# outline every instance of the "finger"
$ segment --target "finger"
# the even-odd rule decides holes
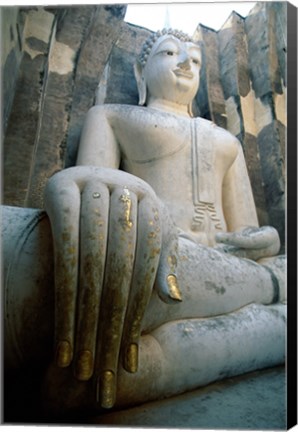
[[[51,179],[46,188],[45,195],[46,210],[50,219],[53,237],[55,268],[55,336],[56,364],[60,367],[66,367],[70,365],[73,357],[74,335],[75,315],[77,294],[78,262],[78,250],[80,202],[80,192],[76,184],[63,178],[59,178],[57,183],[57,176]]]
[[[126,188],[122,189],[117,188],[111,193],[110,204],[110,212],[108,245],[107,258],[105,270],[105,277],[100,320],[99,336],[100,340],[99,349],[97,353],[96,364],[98,368],[99,375],[96,382],[97,386],[96,390],[97,400],[103,408],[111,408],[115,402],[117,374],[120,346],[122,337],[124,320],[126,311],[130,288],[135,254],[136,238],[137,198],[135,194],[131,192]]]
[[[138,367],[138,348],[142,322],[146,307],[150,299],[157,271],[161,249],[161,230],[159,218],[153,200],[148,197],[139,202],[138,211],[138,231],[135,262],[128,306],[125,320],[122,345],[123,359],[123,366],[129,372],[133,373],[137,371]]]
[[[90,183],[86,184],[82,193],[81,203],[80,254],[80,271],[78,303],[78,318],[75,343],[75,367],[74,372],[77,379],[82,380],[89,380],[93,373],[99,310],[103,281],[106,252],[109,211],[109,191],[107,187],[103,185],[101,181],[94,179]]]
[[[166,213],[164,214],[162,226],[162,247],[160,261],[156,279],[156,287],[159,297],[165,302],[175,304],[182,301],[182,297],[176,273],[178,258],[178,235],[175,227],[172,221]]]
[[[223,232],[218,232],[220,233],[216,233],[215,238],[216,242],[225,244],[234,245],[233,242],[233,238],[235,242],[235,240],[234,231],[233,233]]]
[[[279,244],[279,239],[277,231],[273,227],[265,226],[260,228],[258,227],[247,227],[241,231],[237,232],[227,233],[229,232],[221,233],[217,233],[215,238],[217,242],[222,243],[241,248],[250,249],[259,249],[268,247],[274,244]]]

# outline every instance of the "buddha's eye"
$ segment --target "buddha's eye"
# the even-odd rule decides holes
[[[199,64],[199,60],[195,58],[194,59],[193,57],[192,62],[197,65]]]
[[[166,54],[169,56],[173,56],[174,54],[174,52],[169,50],[165,52],[167,53]]]

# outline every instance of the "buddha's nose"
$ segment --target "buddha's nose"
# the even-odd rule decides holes
[[[178,66],[182,69],[190,69],[190,59],[189,55],[186,52],[182,52],[179,57]]]

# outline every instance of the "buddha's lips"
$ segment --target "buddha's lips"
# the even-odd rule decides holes
[[[194,78],[192,77],[194,76],[192,72],[185,71],[180,69],[176,69],[172,72],[174,72],[176,76],[180,76],[185,77],[190,79]]]

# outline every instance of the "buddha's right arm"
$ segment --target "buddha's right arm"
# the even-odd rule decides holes
[[[118,169],[120,162],[120,150],[112,128],[108,120],[105,108],[104,106],[93,106],[88,112],[83,127],[80,140],[76,165],[85,165],[111,168]]]
[[[61,367],[67,367],[73,364],[76,379],[87,382],[93,375],[96,385],[96,398],[106,409],[114,404],[119,359],[128,372],[135,372],[138,368],[138,349],[142,319],[151,295],[155,280],[159,282],[156,289],[162,300],[174,303],[181,300],[175,277],[176,258],[177,251],[175,246],[177,238],[166,217],[161,204],[152,188],[141,179],[119,170],[120,152],[112,128],[107,119],[104,107],[94,107],[88,113],[83,130],[79,149],[77,166],[60,171],[50,179],[45,190],[45,208],[50,219],[54,243],[55,265],[55,332],[56,364]]]

